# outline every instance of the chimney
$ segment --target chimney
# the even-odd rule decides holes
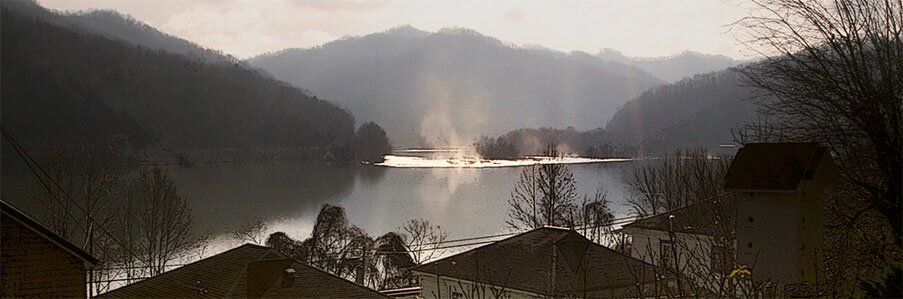
[[[284,259],[271,259],[252,262],[247,265],[247,298],[261,298],[277,279],[283,276],[289,266],[295,262],[291,259],[282,258]]]
[[[295,269],[291,268],[287,268],[283,273],[281,287],[286,288],[291,287],[292,284],[295,277]]]

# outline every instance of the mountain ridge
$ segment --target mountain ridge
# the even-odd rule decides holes
[[[686,78],[678,82],[654,88],[633,99],[620,108],[606,125],[605,130],[615,143],[636,147],[639,151],[638,155],[656,155],[680,148],[702,147],[713,148],[719,144],[732,142],[731,128],[754,119],[757,114],[757,106],[748,100],[752,95],[751,89],[742,85],[742,75],[733,69],[696,75],[692,78]]]
[[[687,78],[692,78],[694,75],[707,73],[722,70],[739,64],[740,62],[724,55],[715,55],[686,50],[673,55],[660,57],[633,57],[627,56],[619,51],[608,48],[602,48],[595,56],[602,60],[611,61],[616,61],[640,68],[658,77],[671,83],[675,83]]]
[[[599,127],[622,104],[649,88],[666,83],[640,69],[620,63],[599,60],[587,53],[549,53],[514,46],[471,29],[454,27],[423,35],[423,31],[410,26],[402,26],[358,37],[343,38],[315,47],[286,49],[249,58],[248,64],[266,71],[278,79],[313,90],[328,100],[334,100],[351,111],[363,121],[375,121],[383,125],[395,144],[406,146],[439,145],[467,145],[480,135],[496,135],[524,127],[575,127],[586,130]],[[398,32],[416,32],[412,34],[392,34]]]
[[[2,31],[3,63],[3,125],[15,127],[27,137],[24,143],[34,146],[46,145],[47,141],[66,141],[73,144],[104,144],[124,149],[133,148],[140,149],[152,144],[159,147],[180,149],[261,146],[342,146],[352,138],[354,119],[346,110],[321,100],[285,83],[268,78],[255,71],[236,64],[211,64],[172,53],[134,45],[123,41],[47,22],[3,7],[4,14]],[[71,121],[82,126],[66,125]]]
[[[34,0],[9,0],[0,2],[4,7],[26,16],[33,17],[52,24],[70,29],[103,36],[125,42],[134,45],[156,50],[161,50],[206,62],[215,63],[241,63],[238,59],[220,51],[206,48],[195,43],[163,32],[129,15],[108,9],[85,10],[75,11],[61,11],[45,8]]]

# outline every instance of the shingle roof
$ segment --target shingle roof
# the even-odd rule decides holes
[[[746,145],[738,151],[732,162],[726,178],[725,188],[735,190],[760,190],[786,192],[796,190],[802,180],[812,179],[819,162],[828,155],[825,147],[821,147],[816,143],[754,143]]]
[[[99,296],[103,298],[224,298],[249,297],[248,286],[248,273],[249,267],[255,271],[253,275],[259,275],[264,279],[256,279],[251,283],[260,297],[329,298],[386,298],[382,294],[370,289],[288,258],[269,247],[246,244],[241,246],[139,282],[110,291]],[[293,280],[283,282],[287,277],[282,275],[289,268],[294,270]]]
[[[376,291],[354,283],[321,270],[293,260],[290,268],[294,270],[293,278],[286,280],[285,276],[280,275],[265,292],[261,293],[261,298],[386,298],[388,297]],[[242,276],[228,297],[244,297],[247,292],[247,272],[241,272]]]
[[[735,220],[735,206],[736,200],[732,192],[718,197],[643,219],[624,225],[623,228],[636,228],[663,231],[668,231],[672,229],[676,232],[714,236],[725,236],[733,233],[732,224]]]
[[[79,247],[60,236],[22,212],[18,210],[4,201],[0,200],[0,210],[2,213],[3,217],[10,217],[55,244],[56,244],[66,251],[87,263],[93,266],[97,264],[99,260],[81,249]]]
[[[637,282],[636,276],[650,278],[654,277],[653,266],[590,241],[575,231],[557,228],[543,227],[490,244],[414,268],[416,272],[435,274],[539,294],[558,296],[569,295],[577,295],[635,286]]]

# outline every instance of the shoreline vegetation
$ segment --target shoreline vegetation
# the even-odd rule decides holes
[[[480,157],[488,159],[497,159],[514,160],[526,158],[533,156],[541,156],[550,144],[555,146],[556,151],[563,156],[577,156],[587,158],[602,159],[627,158],[637,151],[634,147],[614,144],[602,128],[586,131],[579,131],[571,127],[560,129],[548,127],[543,128],[529,129],[525,128],[512,131],[495,138],[482,136],[473,143],[473,147]]]
[[[143,165],[176,165],[187,167],[197,164],[239,163],[254,162],[321,162],[326,164],[347,165],[357,165],[351,155],[349,149],[341,147],[248,147],[246,148],[226,148],[181,150],[159,149],[141,151],[134,154],[128,163]]]
[[[557,164],[586,164],[601,163],[624,162],[634,161],[636,159],[628,158],[608,158],[604,159],[596,158],[561,156],[557,157],[541,156],[529,156],[513,159],[488,159],[476,157],[427,157],[386,155],[384,162],[373,164],[377,166],[393,168],[490,168],[513,167],[523,167],[536,165]]]

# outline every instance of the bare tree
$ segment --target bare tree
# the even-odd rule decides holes
[[[263,220],[258,218],[253,220],[245,225],[242,226],[233,232],[234,237],[242,242],[248,242],[259,245],[263,244],[266,240],[266,233],[268,226]]]
[[[100,259],[103,262],[90,270],[89,277],[92,281],[100,280],[116,275],[119,271],[113,267],[121,254],[108,229],[118,225],[116,201],[122,190],[121,176],[116,164],[116,154],[106,149],[88,147],[76,148],[59,146],[48,149],[48,158],[42,162],[41,178],[28,181],[26,187],[26,196],[39,212],[36,216],[57,234],[80,246],[85,251]],[[109,287],[109,283],[92,283],[89,288],[91,292],[102,291]]]
[[[545,225],[571,227],[575,226],[574,217],[577,207],[576,202],[578,195],[576,189],[576,180],[565,164],[555,163],[546,163],[524,169],[512,195],[508,202],[510,207],[508,225],[515,229],[537,228]],[[555,159],[561,157],[554,145],[549,145],[544,155]]]
[[[627,200],[628,205],[641,217],[655,215],[682,207],[702,200],[719,196],[725,193],[722,187],[730,164],[730,159],[726,156],[715,156],[703,149],[679,150],[658,159],[650,161],[634,170],[628,183],[635,195]]]
[[[90,148],[74,149],[56,146],[50,150],[49,158],[41,165],[47,175],[43,179],[47,187],[30,182],[26,194],[43,212],[38,217],[50,225],[51,229],[82,247],[86,251],[103,261],[89,272],[92,282],[89,291],[94,294],[110,289],[112,280],[124,278],[128,281],[162,273],[165,269],[166,263],[185,253],[193,242],[189,237],[191,218],[186,202],[177,194],[173,185],[159,169],[141,171],[138,176],[130,179],[121,174],[116,162],[118,158],[116,154],[106,149]]]
[[[411,268],[416,265],[408,250],[403,236],[394,232],[390,232],[380,237],[375,240],[373,262],[381,271],[382,276],[379,280],[379,289],[389,289],[412,286],[416,283]]]
[[[400,228],[400,233],[403,237],[407,250],[410,251],[410,255],[414,263],[418,265],[430,260],[435,256],[440,255],[443,250],[436,250],[443,245],[448,236],[448,232],[442,230],[440,226],[432,226],[428,220],[420,219],[412,219]]]
[[[845,181],[862,190],[868,209],[875,209],[886,218],[900,245],[903,226],[901,199],[903,195],[903,162],[900,150],[903,146],[903,115],[901,111],[903,100],[903,4],[899,1],[848,0],[828,1],[804,0],[754,1],[759,9],[750,16],[739,21],[737,25],[748,37],[749,44],[766,55],[765,60],[740,70],[746,77],[746,82],[758,90],[757,102],[788,138],[799,141],[814,141],[830,146]]]
[[[540,218],[540,200],[541,196],[538,189],[538,179],[539,175],[536,165],[532,165],[528,168],[525,168],[521,173],[519,181],[516,183],[515,188],[512,192],[508,201],[510,209],[508,213],[509,219],[505,221],[509,226],[516,229],[541,227],[543,223]]]
[[[140,257],[148,268],[150,275],[159,275],[165,271],[167,264],[191,248],[194,243],[190,236],[192,219],[191,212],[186,200],[178,194],[175,187],[164,172],[160,168],[142,169],[139,179],[134,182],[132,195],[135,196],[134,202],[137,209],[137,235],[141,243]]]
[[[549,163],[539,165],[538,191],[542,196],[540,202],[540,215],[542,220],[546,225],[568,227],[572,227],[575,225],[571,211],[576,208],[576,200],[578,196],[576,189],[577,183],[572,174],[565,164],[557,163]],[[544,156],[559,158],[561,157],[555,146],[549,145],[548,149],[544,152]]]
[[[35,181],[29,181],[25,196],[38,205],[39,210],[44,212],[39,216],[54,232],[80,245],[85,251],[100,257],[100,253],[95,251],[94,243],[99,242],[98,238],[107,238],[104,234],[98,232],[97,225],[108,226],[115,220],[115,209],[113,205],[121,189],[120,173],[115,166],[115,155],[111,152],[95,148],[86,148],[74,149],[63,147],[52,147],[49,151],[48,159],[41,165],[47,175],[48,188]]]
[[[283,254],[290,257],[304,261],[307,261],[306,255],[307,257],[306,248],[298,241],[293,239],[283,232],[276,232],[271,234],[270,234],[266,241],[266,246],[271,247]]]
[[[350,227],[344,209],[341,207],[325,204],[319,213],[310,237],[302,243],[306,248],[307,256],[303,259],[314,266],[337,275],[350,275],[356,270],[347,264],[346,259],[361,256],[360,252],[353,254],[352,250],[360,250],[366,244],[372,243],[366,235],[362,230],[356,227]]]
[[[584,196],[581,203],[578,218],[574,221],[581,224],[579,231],[586,237],[594,242],[602,244],[606,243],[615,244],[618,238],[613,234],[611,226],[614,216],[608,206],[607,192],[599,189],[592,197],[588,196]]]
[[[283,253],[330,273],[376,289],[409,286],[413,281],[413,275],[410,269],[415,264],[401,235],[391,232],[377,238],[370,237],[365,231],[358,227],[349,224],[343,207],[326,204],[320,211],[310,237],[301,242],[292,239],[282,232],[277,232],[270,235],[266,243]]]
[[[738,266],[735,257],[735,200],[732,194],[722,188],[730,161],[729,157],[713,155],[702,149],[676,151],[658,159],[649,161],[634,170],[628,185],[636,195],[627,202],[638,216],[666,216],[667,228],[645,229],[633,236],[630,254],[655,265],[657,275],[667,277],[677,283],[673,287],[659,286],[654,289],[656,296],[675,297],[695,296],[718,297],[752,296],[760,293],[763,284],[731,276],[730,272]]]
[[[760,0],[753,2],[757,8],[734,25],[747,44],[765,56],[764,60],[739,70],[746,78],[745,82],[757,91],[755,101],[770,121],[741,127],[739,131],[780,132],[779,136],[744,141],[771,141],[775,139],[814,142],[829,146],[843,182],[826,204],[828,224],[827,240],[838,244],[827,243],[826,266],[834,270],[826,273],[843,289],[833,294],[848,297],[858,286],[857,277],[885,276],[887,272],[898,274],[896,279],[888,278],[886,282],[897,286],[897,291],[889,294],[873,293],[872,296],[899,296],[900,254],[903,249],[903,160],[900,155],[903,144],[903,48],[903,0]],[[894,264],[891,271],[882,269]],[[837,244],[855,245],[848,248]],[[847,278],[832,278],[833,274]],[[752,137],[759,134],[740,134]]]

